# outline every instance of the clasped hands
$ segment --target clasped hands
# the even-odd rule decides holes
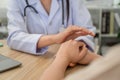
[[[58,42],[56,43],[62,43],[61,47],[60,48],[57,53],[56,58],[57,59],[61,60],[62,59],[66,59],[64,60],[68,61],[69,64],[68,65],[72,67],[76,66],[74,65],[78,63],[81,64],[88,64],[94,60],[95,59],[101,56],[99,56],[99,55],[91,53],[86,47],[86,45],[82,42],[73,40],[76,38],[82,36],[90,35],[92,36],[96,35],[94,33],[84,28],[82,28],[75,26],[71,26],[69,27],[63,32],[58,34],[59,35],[56,35],[60,37],[56,39],[59,39],[57,40]]]

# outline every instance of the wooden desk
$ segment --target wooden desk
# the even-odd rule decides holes
[[[44,71],[51,63],[54,59],[54,57],[56,53],[59,48],[59,45],[54,45],[50,46],[49,50],[48,50],[47,54],[46,54],[42,56],[36,56],[28,54],[25,53],[12,50],[6,45],[6,41],[2,41],[0,39],[0,43],[1,42],[4,44],[4,47],[0,47],[0,54],[4,55],[16,60],[21,62],[22,64],[22,66],[18,68],[2,73],[0,73],[0,80],[39,80],[39,79],[41,75]],[[66,72],[66,76],[70,74],[72,74],[77,70],[79,70],[83,68],[84,67],[86,66],[78,65],[80,66],[74,67],[76,68],[68,69]]]

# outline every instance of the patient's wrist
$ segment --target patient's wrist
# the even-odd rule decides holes
[[[63,63],[67,65],[69,65],[70,61],[67,57],[58,56],[55,58],[55,62],[56,61],[59,63]]]

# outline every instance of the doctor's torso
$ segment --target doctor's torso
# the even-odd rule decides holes
[[[62,24],[62,18],[63,14],[62,11],[63,7],[62,4],[62,0],[52,0],[51,5],[49,16],[41,3],[41,1],[39,0],[28,0],[29,4],[33,7],[38,11],[38,14],[35,13],[34,10],[28,7],[26,10],[26,21],[24,18],[24,8],[25,8],[27,4],[26,4],[25,0],[13,0],[10,2],[14,1],[16,1],[16,3],[19,3],[17,4],[13,4],[13,5],[17,5],[19,9],[20,15],[21,13],[23,20],[27,23],[25,24],[27,29],[28,33],[37,34],[53,34],[58,33],[60,28],[61,28]],[[68,24],[71,25],[73,24],[74,26],[75,22],[78,22],[77,18],[77,14],[78,16],[79,14],[80,13],[76,12],[80,10],[78,9],[80,4],[78,3],[82,1],[78,0],[74,0],[76,1],[70,0],[69,0],[70,6],[69,19]],[[67,19],[66,8],[65,6],[67,5],[64,5],[65,10],[64,13],[65,17],[64,22],[65,22],[64,26],[67,27]],[[12,2],[14,3],[15,3],[15,2]],[[65,0],[64,1],[65,3]]]
[[[96,29],[95,28],[92,23],[90,14],[89,13],[83,2],[83,0],[69,0],[69,5],[70,3],[69,10],[69,18],[67,22],[67,15],[66,11],[69,9],[66,9],[66,0],[63,0],[65,5],[64,6],[64,14],[63,11],[62,0],[52,0],[49,14],[49,16],[47,12],[44,8],[40,0],[28,0],[30,6],[32,6],[33,7],[29,7],[24,11],[24,10],[27,5],[26,2],[26,0],[9,0],[7,17],[8,17],[8,29],[9,35],[7,41],[8,45],[12,48],[16,50],[17,50],[34,54],[41,53],[39,54],[44,54],[46,50],[46,47],[39,50],[36,49],[36,45],[43,34],[56,34],[60,32],[61,28],[63,28],[62,24],[64,20],[64,28],[68,27],[70,25],[75,25],[79,27],[83,27],[88,29],[91,31],[95,32]],[[77,40],[81,40],[85,42],[89,45],[90,48],[94,49],[94,45],[92,41],[93,39],[93,37],[89,36],[81,36],[77,38],[79,39]],[[26,16],[24,16],[24,13],[25,11],[26,12]],[[65,15],[63,20],[63,14]],[[36,11],[32,9],[35,8],[36,10]],[[32,47],[28,47],[31,46],[32,44]],[[35,12],[37,11],[38,13]]]
[[[41,3],[42,2],[39,2],[33,5],[36,9],[38,12],[38,14],[37,14],[33,11],[32,11],[28,8],[26,12],[26,19],[27,25],[26,23],[28,31],[31,33],[44,34],[42,33],[47,34],[54,34],[59,32],[59,28],[61,27],[62,21],[62,9],[61,11],[62,7],[61,9],[60,5],[61,7],[60,2],[58,2],[55,0],[53,1],[56,1],[51,3],[51,7],[49,15],[47,13]]]
[[[50,11],[48,16],[48,14],[42,4],[41,1],[37,0],[28,0],[30,5],[34,7],[38,12],[38,14],[34,12],[34,10],[30,8],[27,8],[26,11],[26,26],[29,33],[40,34],[54,34],[58,33],[60,29],[62,26],[62,15],[63,17],[62,11],[63,7],[62,6],[62,0],[52,0],[51,5]],[[23,20],[24,18],[24,9],[26,5],[26,4],[25,0],[15,0],[18,1],[19,4],[18,4],[21,14],[22,16],[23,14]],[[67,26],[67,22],[66,19],[67,21],[66,17],[67,18],[66,16],[64,20],[65,24],[64,26]],[[69,18],[69,22],[71,25],[72,23],[72,21],[71,23]],[[65,12],[67,11],[65,10],[64,14],[66,14]],[[68,17],[70,18],[72,17]]]
[[[69,18],[67,22],[67,14],[66,10],[67,12],[66,5],[66,0],[63,0],[64,2],[64,8],[62,5],[62,0],[56,0],[52,0],[49,15],[48,14],[44,8],[40,0],[28,0],[30,5],[35,8],[38,12],[38,14],[36,14],[34,10],[30,8],[27,8],[26,11],[26,20],[24,14],[24,9],[26,6],[27,5],[25,0],[10,0],[11,6],[13,6],[14,7],[10,7],[9,12],[10,14],[14,13],[13,14],[11,18],[19,18],[14,20],[16,20],[21,24],[17,24],[17,26],[21,26],[21,29],[25,27],[26,25],[26,29],[28,33],[33,34],[54,34],[58,33],[62,25],[63,17],[62,19],[63,13],[63,7],[64,9],[64,27],[67,27],[69,25],[77,25],[81,27],[85,27],[89,29],[90,29],[94,28],[91,26],[93,26],[91,22],[91,18],[89,13],[85,6],[86,5],[84,5],[82,0],[69,0],[69,5],[70,3],[69,10]],[[8,15],[9,17],[11,16],[9,15]],[[18,15],[19,13],[19,17]],[[18,11],[15,11],[16,10]]]

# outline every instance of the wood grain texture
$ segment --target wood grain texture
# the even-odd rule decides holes
[[[0,73],[0,80],[39,80],[39,79],[41,75],[47,67],[51,64],[55,57],[55,55],[57,51],[58,50],[60,45],[54,45],[50,46],[48,51],[45,55],[41,56],[37,56],[21,52],[10,49],[7,45],[5,40],[0,40],[0,43],[1,41],[4,45],[4,47],[0,47],[0,54],[7,56],[18,61],[22,63],[22,66],[18,68],[10,70],[6,72],[2,73]],[[66,72],[66,76],[71,75],[69,74],[74,74],[75,71],[78,70],[82,69],[86,66],[79,65],[74,68],[68,68]]]

